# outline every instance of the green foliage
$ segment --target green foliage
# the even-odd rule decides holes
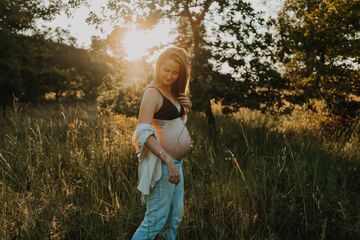
[[[92,47],[94,51],[104,55],[107,52],[111,52],[111,60],[106,61],[112,66],[107,73],[101,85],[98,89],[98,96],[97,100],[99,111],[106,114],[113,113],[122,114],[128,116],[137,116],[141,101],[144,89],[149,84],[152,79],[153,67],[143,58],[136,61],[126,61],[124,58],[125,54],[121,42],[127,29],[117,27],[108,35],[106,39],[93,39]]]
[[[240,121],[232,116],[216,116],[220,132],[219,140],[222,147],[220,151],[215,151],[204,131],[204,114],[191,114],[187,125],[194,141],[194,148],[184,160],[185,184],[185,215],[178,232],[178,239],[356,239],[360,237],[359,215],[360,201],[359,158],[358,145],[353,141],[351,154],[356,154],[351,158],[339,150],[345,145],[320,135],[315,138],[307,135],[296,136],[289,134],[281,134],[266,127],[269,123],[249,118],[249,114],[245,114]],[[136,188],[137,178],[137,159],[130,141],[137,119],[120,116],[115,118],[97,115],[96,107],[51,105],[44,108],[20,109],[16,107],[9,118],[0,120],[0,170],[1,192],[0,239],[130,239],[143,217],[144,209],[140,202],[140,194]]]
[[[99,106],[99,111],[106,113],[113,113],[122,114],[128,116],[137,116],[139,109],[144,89],[150,82],[141,80],[137,82],[129,84],[124,84],[124,78],[114,78],[111,76],[107,76],[104,80],[102,84],[99,89],[99,96],[97,99]]]
[[[86,2],[85,0],[53,0],[46,2],[39,0],[2,0],[0,3],[0,29],[9,31],[13,33],[19,33],[19,32],[31,29],[36,29],[35,24],[37,20],[41,19],[47,21],[53,19],[56,15],[62,11],[64,11],[69,14],[71,9],[75,8]]]
[[[0,73],[0,83],[4,87],[0,89],[4,100],[2,104],[9,103],[15,95],[22,101],[38,101],[44,98],[45,94],[51,92],[55,92],[57,100],[65,94],[69,97],[81,93],[85,99],[94,100],[97,95],[97,89],[109,69],[104,56],[85,50],[66,45],[62,43],[56,43],[50,40],[45,40],[42,35],[28,36],[11,34],[4,37],[2,41],[9,44],[4,44],[4,54],[1,58],[1,63],[3,67]]]
[[[193,72],[208,73],[202,75],[209,81],[203,81],[208,85],[210,98],[221,102],[223,108],[223,112],[228,113],[238,111],[240,107],[246,107],[266,111],[273,110],[274,104],[281,101],[279,92],[285,87],[284,81],[275,67],[274,40],[270,30],[272,23],[271,21],[267,22],[261,17],[261,13],[257,12],[252,8],[250,3],[239,1],[230,1],[226,4],[220,5],[215,5],[204,20],[212,27],[206,32],[208,44],[205,48],[208,49],[207,53],[200,51],[200,56],[196,56],[197,60],[203,61],[204,68],[195,67]],[[216,24],[212,23],[211,19],[222,19]],[[205,65],[210,65],[204,59],[211,63],[212,68]]]
[[[104,54],[89,50],[79,49],[72,46],[68,46],[64,44],[54,44],[50,42],[48,51],[51,52],[47,61],[49,65],[46,69],[50,70],[50,79],[53,72],[56,77],[56,74],[58,69],[67,73],[64,77],[65,77],[64,81],[59,81],[60,86],[54,89],[54,92],[66,92],[69,94],[76,94],[76,92],[82,92],[85,99],[94,101],[97,96],[97,90],[106,74],[110,71],[114,60]],[[41,51],[45,50],[43,47]]]
[[[54,13],[60,11],[60,0],[53,1],[47,6],[43,5],[41,0],[3,0],[0,4],[0,28],[5,29],[11,31],[15,33],[19,31],[33,28],[34,22],[38,19],[48,19],[52,17]]]
[[[12,95],[19,96],[20,94],[21,85],[20,76],[20,68],[16,53],[16,46],[14,43],[15,39],[13,35],[8,31],[4,30],[0,30],[0,50],[1,54],[0,61],[0,102],[4,108],[11,100],[14,96]]]
[[[211,118],[210,98],[221,102],[225,112],[237,111],[242,106],[274,113],[287,106],[282,113],[289,113],[296,104],[307,104],[309,109],[315,109],[313,103],[317,100],[324,100],[332,113],[343,118],[355,118],[359,109],[359,58],[359,2],[354,0],[340,1],[330,1],[290,0],[286,2],[277,22],[278,32],[272,33],[273,21],[265,22],[260,13],[255,12],[249,3],[242,1],[217,1],[206,0],[202,1],[138,1],[132,5],[125,1],[109,1],[108,9],[116,13],[110,18],[116,23],[147,22],[151,25],[167,17],[178,23],[178,28],[180,35],[175,44],[186,48],[192,54],[193,80],[191,87],[193,93],[194,108],[206,112]],[[280,67],[277,65],[279,60],[284,64]],[[278,56],[274,53],[277,47]],[[226,68],[230,71],[222,71]],[[119,15],[124,17],[119,19]]]
[[[285,98],[289,101],[296,104],[307,103],[314,99],[325,100],[332,113],[343,119],[353,118],[358,114],[360,107],[360,102],[352,98],[360,95],[360,71],[359,66],[360,42],[359,38],[360,28],[360,5],[359,1],[352,0],[340,1],[336,0],[328,1],[318,1],[302,0],[298,1],[288,0],[279,15],[278,24],[278,30],[280,35],[279,50],[279,59],[282,61],[285,68],[285,76],[289,82],[289,94],[285,94]]]
[[[18,98],[22,101],[38,101],[44,98],[45,93],[52,92],[56,94],[57,100],[64,92],[68,95],[75,95],[80,92],[89,99],[94,99],[96,96],[96,90],[106,70],[105,64],[84,50],[78,49],[72,46],[68,46],[64,44],[64,37],[69,37],[70,42],[75,39],[66,35],[66,32],[58,28],[54,30],[57,35],[57,39],[52,40],[47,40],[49,32],[42,34],[37,33],[36,24],[37,20],[51,20],[58,14],[63,11],[70,15],[70,10],[79,6],[86,1],[80,0],[57,0],[45,2],[40,0],[29,0],[13,1],[5,0],[0,2],[0,49],[2,53],[0,57],[0,101],[5,115],[5,107],[14,97]],[[31,32],[32,36],[27,36],[23,33],[30,34]]]
[[[180,34],[175,44],[185,48],[191,55],[193,80],[190,84],[194,109],[204,111],[212,118],[210,99],[215,99],[222,102],[225,112],[236,111],[241,106],[246,106],[257,109],[268,109],[275,101],[279,101],[279,95],[278,90],[283,87],[283,82],[279,74],[273,67],[273,56],[271,50],[273,43],[272,37],[268,32],[262,33],[255,28],[265,26],[264,20],[252,9],[250,4],[243,1],[218,1],[207,0],[203,1],[137,1],[130,5],[125,1],[109,1],[108,9],[114,13],[111,18],[115,22],[127,23],[132,20],[136,22],[147,22],[150,26],[166,17],[178,23],[178,30]],[[229,74],[221,72],[221,66],[227,64],[235,71]],[[222,20],[215,24],[211,23],[215,16],[220,17]],[[211,30],[207,25],[216,25]],[[121,15],[122,19],[117,18]]]

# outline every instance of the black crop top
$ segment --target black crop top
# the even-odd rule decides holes
[[[182,116],[184,113],[184,109],[182,105],[180,104],[181,107],[180,112],[178,110],[176,106],[167,98],[163,95],[159,89],[153,86],[149,86],[149,87],[157,89],[162,96],[163,98],[163,103],[160,109],[155,113],[154,114],[153,118],[155,119],[162,120],[172,120]]]

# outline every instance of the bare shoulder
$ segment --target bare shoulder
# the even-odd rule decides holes
[[[151,123],[154,113],[157,112],[162,103],[161,95],[160,94],[157,89],[148,87],[149,88],[145,88],[140,107],[138,122],[148,123]]]
[[[154,88],[156,87],[151,87],[149,86],[145,88],[144,93],[142,98],[141,107],[144,108],[149,108],[154,110],[154,112],[157,112],[160,108],[163,102],[163,100],[161,94],[158,89]]]
[[[148,87],[145,88],[143,95],[143,101],[149,102],[149,101],[154,103],[154,102],[158,104],[161,102],[161,96],[160,92],[156,88],[148,86]]]

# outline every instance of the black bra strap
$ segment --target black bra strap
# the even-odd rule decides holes
[[[153,88],[157,89],[163,98],[163,102],[165,99],[168,101],[175,107],[177,111],[179,111],[176,106],[176,105],[171,102],[165,95],[163,95],[159,88],[153,85],[150,85],[148,86],[144,89],[149,88]],[[180,113],[183,107],[180,103]]]

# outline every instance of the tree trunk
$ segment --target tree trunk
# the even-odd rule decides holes
[[[3,112],[3,117],[6,118],[6,104],[3,104],[2,108]]]
[[[196,56],[200,55],[201,51],[201,46],[203,42],[202,39],[204,30],[204,26],[202,24],[205,15],[208,11],[212,1],[210,0],[206,0],[203,4],[203,10],[199,13],[190,13],[190,6],[189,2],[185,2],[183,6],[184,6],[184,10],[187,17],[189,21],[192,31],[194,44],[193,48],[194,54],[194,58],[200,60]],[[215,120],[214,115],[212,111],[210,99],[207,93],[205,93],[206,97],[205,102],[206,100],[205,111],[207,121],[208,137],[212,141],[215,151],[217,148],[217,133]],[[202,74],[206,74],[201,67],[197,68],[202,72],[198,75]],[[204,63],[198,63],[200,65]],[[204,77],[201,79],[205,79]]]
[[[208,136],[209,138],[212,142],[215,149],[216,150],[217,150],[218,140],[218,135],[217,131],[215,118],[212,109],[210,99],[207,99],[206,110],[205,112],[207,120],[208,126]]]

